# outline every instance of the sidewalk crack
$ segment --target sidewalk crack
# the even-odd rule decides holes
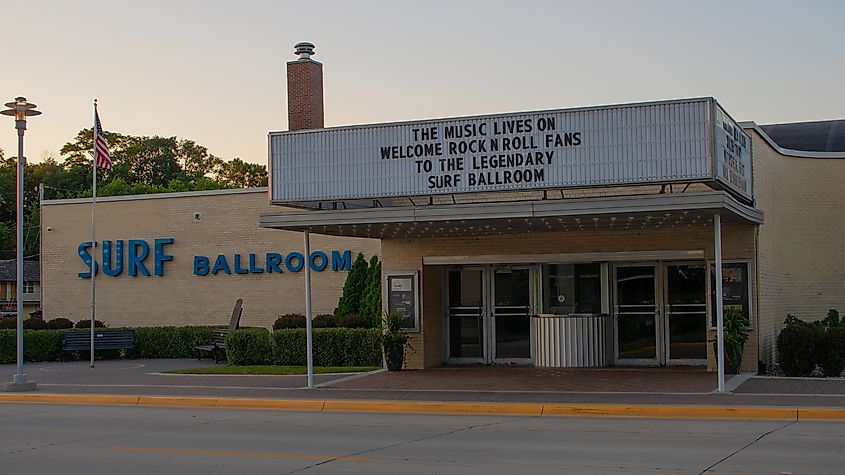
[[[798,422],[798,420],[793,420],[781,426],[764,433],[749,443],[728,455],[706,468],[699,473],[699,475],[703,475],[707,472],[712,471],[715,467],[724,462],[735,455],[741,452],[750,447],[769,435],[786,428]]]

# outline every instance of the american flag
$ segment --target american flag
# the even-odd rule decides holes
[[[108,148],[108,143],[102,132],[102,128],[99,117],[97,112],[95,110],[95,124],[94,157],[97,167],[104,168],[111,170],[113,169],[113,165]]]

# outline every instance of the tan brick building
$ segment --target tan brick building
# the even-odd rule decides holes
[[[742,360],[746,371],[774,362],[774,341],[787,312],[809,319],[821,318],[828,308],[845,309],[845,276],[842,269],[845,222],[836,190],[845,177],[842,123],[797,124],[762,128],[751,122],[740,125],[712,98],[691,99],[322,129],[320,125],[270,135],[271,202],[278,205],[293,204],[311,211],[281,211],[261,216],[262,227],[338,236],[381,239],[386,309],[405,313],[413,347],[405,363],[412,368],[452,363],[525,363],[547,366],[664,365],[714,365],[718,304],[745,315],[750,336]],[[788,141],[797,134],[804,139],[779,145],[772,136]]]
[[[344,250],[382,256],[384,309],[402,312],[413,341],[405,362],[410,369],[449,364],[530,364],[551,367],[697,365],[716,368],[714,345],[720,305],[747,318],[750,338],[741,357],[745,371],[775,362],[775,338],[788,312],[810,320],[823,317],[828,308],[845,309],[845,218],[838,188],[845,179],[845,121],[767,126],[735,122],[713,97],[323,129],[322,66],[311,59],[313,44],[297,44],[299,60],[288,63],[290,132],[270,133],[270,189],[109,198],[98,204],[99,235],[105,240],[148,240],[151,270],[156,260],[156,239],[172,238],[158,257],[167,275],[104,277],[98,280],[98,313],[111,323],[133,325],[222,323],[235,298],[244,298],[244,325],[269,326],[279,314],[303,311],[303,272],[225,274],[216,257],[222,255],[242,268],[268,261],[268,252],[286,256],[303,249],[303,231],[308,231],[311,247],[332,259]],[[77,249],[89,234],[87,200],[45,202],[44,213],[44,316],[79,319],[89,315],[89,280],[77,276],[87,268]],[[314,276],[314,313],[327,313],[334,307],[345,272],[334,272],[330,263]],[[196,275],[196,256],[206,256],[200,270],[217,269],[217,275]]]
[[[266,188],[97,198],[97,240],[110,246],[110,259],[103,260],[99,251],[96,258],[99,263],[109,262],[113,272],[122,261],[121,274],[111,277],[100,271],[97,277],[97,318],[112,326],[209,325],[227,323],[236,299],[243,298],[242,325],[268,327],[282,314],[305,313],[303,296],[304,278],[296,253],[303,253],[303,234],[258,228],[258,218],[261,213],[271,211]],[[64,317],[74,321],[91,319],[91,279],[78,276],[88,272],[88,266],[79,255],[80,244],[91,241],[91,199],[45,200],[42,210],[43,308],[45,319]],[[313,297],[315,314],[331,313],[336,305],[347,272],[333,270],[332,251],[348,252],[352,259],[360,252],[368,258],[381,253],[378,240],[316,236],[312,240],[312,253],[322,251],[328,258],[325,269],[314,273]],[[130,240],[135,240],[135,256],[142,255],[145,242],[150,252],[143,263],[149,276],[139,269],[130,275]],[[155,241],[172,239],[172,243],[161,245],[163,253],[173,259],[161,262],[162,276],[155,273]],[[196,257],[208,257],[207,274],[201,267],[195,271]],[[213,271],[214,264],[222,254],[228,267]],[[122,259],[118,259],[118,241],[123,241]],[[317,268],[323,265],[322,258],[316,258]],[[273,265],[282,272],[269,272]],[[271,266],[267,262],[268,252],[271,256]]]

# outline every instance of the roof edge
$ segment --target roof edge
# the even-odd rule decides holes
[[[805,158],[828,159],[845,159],[845,152],[818,152],[806,151],[784,148],[779,145],[754,121],[745,121],[737,123],[744,129],[752,129],[758,133],[772,148],[782,155],[787,156]]]
[[[259,187],[255,188],[248,188],[226,189],[194,191],[142,194],[101,197],[97,197],[97,202],[108,202],[131,201],[157,199],[161,199],[184,198],[202,196],[211,196],[256,193],[268,193],[268,187]],[[93,202],[91,197],[86,198],[59,199],[49,200],[43,200],[41,204],[46,205],[80,204]]]

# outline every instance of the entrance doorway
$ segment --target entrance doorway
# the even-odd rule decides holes
[[[451,363],[530,363],[531,342],[530,338],[531,290],[530,267],[481,266],[473,267],[451,268],[447,270],[448,305],[447,318],[447,360]]]
[[[703,263],[645,263],[641,264],[622,264],[615,266],[614,274],[615,290],[617,364],[625,365],[705,365],[707,354],[706,342],[707,334],[706,305],[706,271]]]

